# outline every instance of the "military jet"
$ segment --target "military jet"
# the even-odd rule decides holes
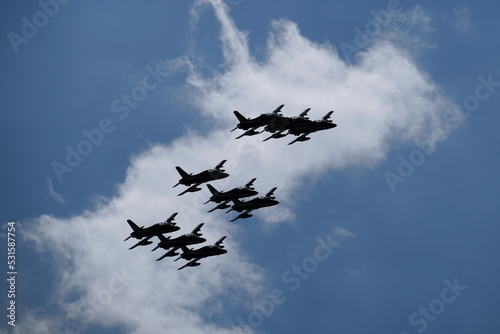
[[[276,131],[270,136],[262,141],[266,141],[272,138],[280,138],[284,137],[289,134],[294,135],[298,137],[287,145],[290,145],[298,141],[306,141],[310,139],[308,135],[314,132],[329,129],[338,126],[329,119],[333,111],[328,112],[322,119],[313,121],[306,117],[306,113],[311,109],[309,108],[302,113],[297,117],[282,117],[284,125],[282,129]],[[270,132],[273,132],[271,128],[266,130]],[[284,133],[287,129],[289,133]]]
[[[209,183],[207,186],[212,194],[208,201],[203,204],[211,202],[219,203],[220,204],[207,212],[216,211],[214,210],[227,208],[231,207],[227,204],[233,199],[237,199],[252,196],[259,193],[251,186],[256,179],[254,178],[248,182],[244,187],[237,187],[225,192],[220,192],[213,187]]]
[[[257,197],[247,201],[241,201],[237,199],[233,199],[233,207],[225,213],[228,213],[233,210],[239,212],[243,212],[235,218],[229,221],[233,222],[238,219],[243,218],[248,218],[253,216],[249,213],[256,209],[272,206],[279,204],[279,200],[278,202],[273,195],[274,191],[278,188],[275,187],[269,191],[266,195],[261,197]]]
[[[284,104],[277,107],[273,112],[269,113],[262,114],[253,119],[249,119],[245,117],[237,111],[234,111],[235,116],[238,118],[239,122],[235,128],[231,132],[237,129],[247,130],[235,139],[238,139],[244,136],[250,136],[259,134],[261,132],[255,131],[260,127],[265,126],[269,126],[269,124],[280,120],[279,116],[281,116],[280,112],[284,105]]]
[[[155,236],[160,235],[164,233],[170,233],[176,231],[180,229],[173,220],[178,213],[176,212],[169,217],[165,222],[158,223],[146,228],[144,226],[140,227],[131,220],[127,220],[128,223],[133,230],[130,234],[124,241],[128,240],[130,238],[143,239],[140,241],[128,249],[131,249],[140,246],[148,245],[153,242],[148,240]]]
[[[159,248],[162,248],[169,251],[155,261],[159,261],[166,257],[169,257],[178,255],[180,254],[175,252],[182,246],[192,245],[205,242],[207,240],[202,237],[202,233],[200,231],[201,227],[205,224],[201,223],[194,229],[188,234],[182,235],[176,238],[171,239],[162,235],[157,236],[160,241],[156,247],[151,251],[153,251]]]
[[[290,145],[298,141],[306,141],[310,139],[310,137],[306,137],[310,134],[314,132],[329,129],[334,128],[338,125],[334,123],[329,119],[333,112],[334,111],[330,111],[320,120],[311,121],[305,122],[298,122],[290,126],[289,133],[297,136],[299,136],[287,145]]]
[[[194,192],[202,190],[198,187],[200,184],[214,180],[225,178],[229,176],[229,174],[225,173],[222,167],[226,160],[223,160],[213,169],[206,170],[194,175],[186,172],[180,167],[176,165],[176,169],[182,177],[177,184],[172,187],[176,187],[180,184],[182,184],[190,187],[177,195],[180,196],[188,192]]]
[[[194,267],[200,265],[200,263],[196,262],[203,258],[220,255],[228,252],[223,248],[225,247],[221,244],[226,237],[227,236],[223,236],[219,241],[212,245],[204,246],[196,250],[191,250],[184,246],[180,246],[183,252],[174,262],[182,258],[190,261],[177,270],[180,270],[186,267]]]

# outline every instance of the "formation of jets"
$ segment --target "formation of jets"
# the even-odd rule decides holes
[[[156,224],[146,228],[142,227],[138,227],[135,223],[130,220],[127,221],[133,230],[125,241],[132,237],[141,240],[128,249],[133,249],[138,246],[145,246],[153,243],[150,239],[156,236],[159,240],[157,246],[151,251],[161,248],[168,251],[155,261],[159,261],[166,257],[180,256],[175,261],[182,258],[190,261],[178,269],[179,270],[189,266],[192,267],[200,265],[199,260],[204,258],[223,254],[227,252],[222,244],[226,236],[223,237],[213,245],[204,246],[198,249],[190,249],[186,246],[202,243],[206,241],[199,229],[205,224],[200,224],[194,229],[190,233],[179,236],[175,238],[166,237],[162,234],[174,232],[180,229],[173,220],[178,213],[175,213],[164,222]],[[182,253],[175,252],[180,248]]]
[[[211,195],[204,204],[213,203],[218,204],[207,212],[211,212],[221,209],[229,209],[226,214],[232,211],[240,213],[230,222],[252,217],[251,211],[280,204],[273,195],[277,188],[272,188],[266,195],[245,200],[242,199],[258,195],[253,185],[257,178],[252,179],[242,187],[238,187],[225,191],[220,191],[207,182],[230,177],[222,168],[226,160],[222,160],[215,168],[205,170],[196,174],[188,173],[178,166],[175,167],[182,178],[173,187],[183,185],[188,187],[177,196],[181,196],[188,192],[196,192],[202,190],[199,186],[206,183]],[[179,256],[173,262],[183,259],[189,261],[182,266],[178,270],[188,267],[200,266],[199,260],[207,257],[221,255],[227,253],[222,243],[226,237],[225,235],[212,245],[207,245],[197,249],[189,249],[188,246],[202,243],[206,241],[202,236],[201,229],[204,224],[200,224],[188,234],[184,234],[174,238],[164,236],[164,234],[170,233],[180,230],[174,221],[177,213],[173,213],[166,221],[147,227],[140,227],[131,220],[126,220],[133,230],[125,240],[132,238],[140,240],[128,249],[133,249],[139,246],[145,246],[153,243],[152,238],[157,237],[159,241],[152,251],[161,248],[168,251],[155,261],[159,261],[167,257]],[[299,116],[289,117],[281,115],[281,110],[285,105],[280,105],[272,112],[262,114],[254,118],[246,118],[237,111],[233,111],[239,122],[233,130],[240,129],[246,131],[240,135],[236,139],[246,136],[253,136],[267,131],[272,134],[262,141],[284,137],[288,135],[293,135],[297,137],[287,145],[290,145],[298,141],[308,141],[311,133],[336,127],[337,125],[330,120],[333,111],[328,112],[321,120],[310,120],[307,116],[310,108],[303,111]],[[264,128],[258,132],[258,128]]]
[[[272,112],[262,114],[252,119],[244,117],[240,112],[233,111],[239,122],[233,130],[240,129],[246,131],[242,134],[235,138],[238,139],[245,136],[250,136],[259,134],[265,131],[273,134],[263,140],[264,141],[274,138],[281,138],[291,134],[298,137],[287,144],[290,145],[299,141],[303,142],[310,139],[309,135],[314,132],[330,129],[338,126],[329,119],[334,111],[329,111],[322,119],[316,120],[311,120],[306,116],[311,108],[304,110],[299,116],[291,117],[286,117],[281,114],[281,110],[285,105],[281,105]],[[256,130],[263,127],[261,132]]]
[[[174,213],[166,221],[147,227],[140,227],[131,220],[126,220],[133,230],[125,240],[135,238],[141,240],[128,249],[133,249],[139,246],[145,246],[154,243],[150,239],[157,237],[159,241],[156,247],[152,251],[161,248],[168,251],[156,260],[159,261],[167,257],[179,256],[174,262],[180,259],[184,259],[188,261],[185,265],[181,266],[178,270],[188,267],[193,267],[201,265],[198,261],[204,258],[223,254],[227,252],[222,244],[225,236],[212,245],[204,246],[198,249],[189,249],[188,246],[206,242],[200,231],[204,223],[200,224],[189,233],[173,238],[164,236],[164,234],[174,232],[180,229],[173,220],[178,213]],[[212,202],[218,205],[207,212],[211,212],[220,209],[231,208],[226,213],[233,211],[241,212],[238,216],[230,221],[252,217],[251,211],[260,208],[280,204],[273,196],[276,186],[266,196],[258,197],[245,201],[240,199],[259,194],[253,187],[256,178],[254,178],[242,187],[237,187],[227,191],[220,191],[210,184],[206,185],[212,195],[204,204]],[[206,170],[194,175],[186,173],[180,166],[175,167],[182,177],[174,187],[181,184],[189,187],[178,195],[201,190],[200,185],[215,180],[225,178],[229,176],[222,168],[226,160],[222,160],[215,168]],[[177,252],[181,248],[181,253]]]

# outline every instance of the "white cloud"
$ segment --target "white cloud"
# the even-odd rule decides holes
[[[468,7],[464,6],[461,7],[456,9],[453,9],[453,15],[454,15],[452,20],[454,28],[460,33],[467,32],[471,31],[473,28],[471,21],[471,15]]]
[[[58,202],[62,204],[66,203],[65,202],[65,200],[62,196],[62,195],[56,192],[53,187],[53,183],[51,178],[49,177],[47,177],[47,183],[48,187],[49,195]]]
[[[203,306],[222,297],[231,299],[236,303],[260,295],[266,287],[264,270],[248,261],[238,243],[244,236],[243,224],[231,224],[223,213],[205,214],[209,206],[203,206],[208,191],[176,197],[181,190],[172,188],[179,178],[174,168],[178,164],[190,173],[215,166],[220,160],[227,159],[226,168],[232,177],[214,183],[217,188],[225,189],[248,182],[253,177],[257,177],[255,188],[262,194],[277,186],[276,197],[282,202],[278,207],[260,210],[256,215],[267,225],[293,219],[294,196],[302,184],[326,171],[350,168],[369,168],[382,161],[390,148],[427,138],[436,128],[448,129],[440,115],[453,107],[451,101],[442,96],[438,86],[419,68],[406,51],[387,41],[379,41],[362,53],[356,66],[346,64],[331,45],[314,43],[302,36],[296,24],[286,20],[274,20],[267,47],[267,58],[259,64],[249,53],[247,34],[239,31],[229,16],[226,5],[220,0],[196,2],[192,15],[197,15],[200,5],[211,4],[221,25],[222,50],[226,61],[224,69],[212,77],[203,77],[188,58],[183,58],[191,70],[187,81],[193,88],[194,103],[203,115],[218,120],[218,127],[205,136],[191,131],[168,145],[156,145],[142,154],[133,158],[125,180],[113,198],[98,205],[94,210],[66,219],[42,216],[25,230],[25,236],[35,242],[39,250],[51,252],[60,269],[53,301],[67,312],[66,325],[73,321],[80,326],[90,323],[110,326],[123,325],[128,333],[159,333],[168,328],[180,333],[232,333],[245,332],[242,328],[209,323],[203,319]],[[122,241],[130,232],[125,219],[132,219],[141,225],[148,225],[164,219],[179,210],[178,223],[184,233],[204,221],[203,234],[211,244],[225,234],[227,254],[203,261],[202,266],[178,271],[179,263],[166,259],[156,262],[160,252],[151,253],[147,246],[127,251],[133,241]],[[288,138],[262,143],[262,135],[234,140],[235,134],[228,131],[237,123],[232,111],[238,108],[244,115],[253,117],[261,113],[270,111],[283,102],[286,115],[295,115],[311,106],[310,118],[318,118],[334,108],[333,120],[339,126],[332,130],[314,134],[310,142],[287,146]],[[340,237],[353,237],[349,231],[336,228],[335,233]],[[116,275],[132,276],[119,286]]]

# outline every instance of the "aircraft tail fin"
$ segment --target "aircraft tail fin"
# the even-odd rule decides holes
[[[185,178],[189,176],[190,175],[181,168],[182,167],[177,166],[175,167],[178,172],[181,176],[183,178]]]
[[[248,121],[248,119],[242,115],[242,114],[235,110],[234,113],[235,115],[241,123],[243,123],[247,121]]]
[[[132,220],[127,220],[128,223],[133,230],[134,231],[139,231],[141,230],[139,226],[135,224]]]
[[[208,184],[207,185],[207,186],[210,191],[213,195],[216,195],[220,193],[219,191],[215,189],[212,185]]]

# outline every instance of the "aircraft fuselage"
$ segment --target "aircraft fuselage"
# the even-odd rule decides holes
[[[210,201],[218,203],[228,200],[240,198],[243,198],[251,196],[258,194],[258,192],[249,188],[245,187],[238,187],[240,188],[235,188],[226,192],[221,192],[217,194],[210,197]]]
[[[268,197],[258,197],[245,202],[241,201],[240,201],[236,203],[232,206],[232,210],[234,210],[240,212],[248,210],[260,209],[258,208],[273,206],[279,204],[279,201],[272,199]]]
[[[158,223],[151,226],[137,231],[133,231],[130,235],[132,237],[137,239],[141,239],[145,237],[149,237],[154,236],[165,233],[170,233],[176,231],[180,229],[180,227],[170,223]]]
[[[185,252],[181,254],[181,258],[188,260],[196,259],[199,258],[203,258],[211,256],[215,256],[227,253],[227,250],[221,248],[213,245],[208,245],[210,246],[205,246],[199,249],[190,251],[189,252]]]
[[[229,174],[217,169],[210,169],[205,171],[204,171],[194,175],[190,175],[185,177],[178,181],[180,182],[178,183],[188,186],[199,183],[203,183],[208,182],[214,180],[225,178],[229,176]]]
[[[160,247],[166,249],[173,247],[184,245],[191,245],[205,242],[206,240],[205,238],[198,236],[194,234],[186,234],[188,235],[183,235],[173,239],[169,239],[161,242],[157,245]]]

